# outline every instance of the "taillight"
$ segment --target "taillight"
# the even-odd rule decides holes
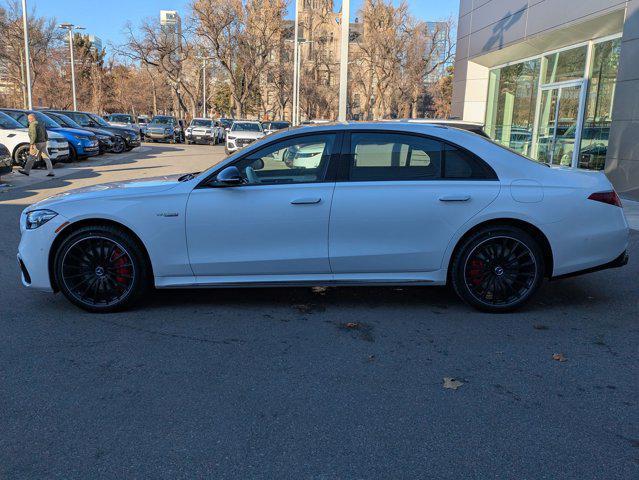
[[[590,195],[588,199],[608,204],[619,207],[623,207],[621,201],[617,193],[613,190],[614,191],[601,192],[597,192]]]

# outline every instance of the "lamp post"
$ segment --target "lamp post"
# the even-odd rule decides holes
[[[293,90],[292,113],[292,122],[293,126],[298,126],[297,110],[299,91],[299,73],[298,69],[299,53],[298,45],[299,33],[299,20],[300,0],[296,0],[295,5],[294,40],[293,38],[294,48],[294,59],[293,64],[294,68],[293,79]]]
[[[349,36],[350,18],[350,0],[342,0],[341,30],[340,61],[340,79],[339,100],[338,121],[342,122],[346,121],[347,111],[348,73]]]
[[[84,30],[84,27],[79,26],[69,23],[64,23],[59,25],[59,28],[68,30],[69,34],[70,55],[71,63],[71,73],[72,87],[73,107],[74,111],[77,111],[76,86],[75,83],[74,58],[73,35],[73,30]]]
[[[202,60],[203,64],[202,63],[203,75],[203,118],[206,118],[207,114],[207,105],[206,78],[206,68],[207,60],[210,60],[214,58],[212,57],[197,57]]]
[[[292,117],[292,123],[294,127],[300,124],[300,104],[301,70],[301,49],[302,45],[314,43],[314,41],[298,38],[297,41],[293,40],[286,40],[294,43],[294,71],[293,94]]]
[[[27,99],[28,107],[31,110],[33,107],[32,99],[31,82],[30,50],[29,39],[28,25],[27,12],[27,5],[26,0],[22,0],[23,18],[24,39],[25,53],[25,63]]]

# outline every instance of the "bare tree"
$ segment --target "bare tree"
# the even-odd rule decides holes
[[[4,67],[7,78],[13,85],[18,85],[23,106],[27,108],[27,87],[25,71],[25,59],[22,14],[22,10],[18,0],[10,0],[7,4],[7,8],[0,7],[0,62]],[[60,42],[62,34],[56,28],[54,19],[47,19],[43,17],[38,17],[33,9],[28,22],[31,66],[31,87],[33,88],[42,73],[46,71],[51,50]]]
[[[286,1],[279,0],[193,0],[191,6],[196,24],[196,33],[203,41],[203,46],[216,60],[228,77],[236,117],[240,118],[246,114],[254,94],[258,90],[260,79],[269,62],[271,52],[276,46],[283,33],[283,21],[286,9]]]

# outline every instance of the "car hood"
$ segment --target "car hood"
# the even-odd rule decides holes
[[[67,133],[69,134],[87,137],[93,136],[93,133],[86,130],[82,130],[73,128],[63,127],[65,128],[58,128],[52,129],[52,131],[57,132]]]
[[[47,131],[47,136],[48,134],[49,139],[63,140],[66,141],[66,138],[62,135],[61,134],[54,131]],[[27,132],[29,131],[25,128],[24,130]]]
[[[78,201],[84,201],[92,199],[102,199],[112,197],[119,197],[143,195],[151,194],[161,192],[173,188],[179,184],[178,180],[182,175],[175,175],[108,183],[94,185],[66,191],[47,198],[30,206],[27,210],[32,210],[38,208],[51,208],[56,205]]]
[[[248,131],[234,132],[233,131],[229,132],[230,137],[231,136],[240,139],[258,139],[263,137],[266,135],[262,132],[254,132]]]
[[[128,128],[116,126],[109,125],[111,126],[105,126],[101,125],[98,127],[94,127],[92,128],[97,128],[101,130],[109,132],[113,134],[120,134],[127,133],[130,135],[137,135],[137,132],[129,128]]]

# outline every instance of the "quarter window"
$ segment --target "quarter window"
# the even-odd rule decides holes
[[[312,183],[323,182],[330,157],[334,150],[336,134],[324,134],[299,137],[276,143],[252,153],[240,160],[235,164],[240,171],[247,184],[251,185],[264,184],[281,184]]]

